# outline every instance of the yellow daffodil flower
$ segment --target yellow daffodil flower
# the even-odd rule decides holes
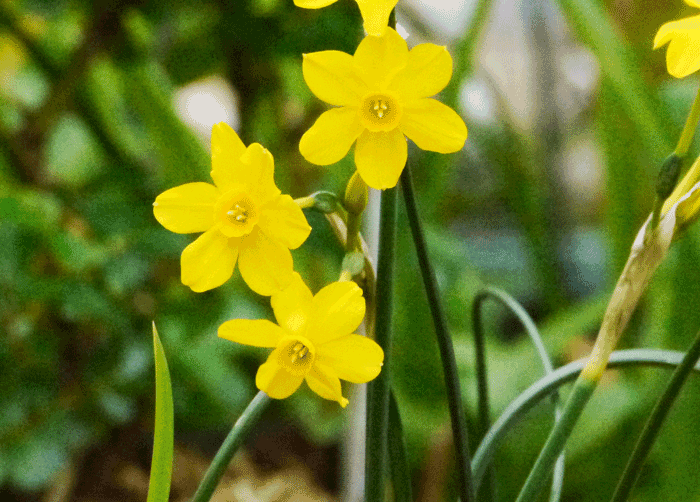
[[[355,164],[362,178],[372,188],[383,189],[395,186],[407,160],[406,136],[422,149],[443,153],[455,152],[462,148],[467,136],[467,128],[459,115],[447,106],[434,99],[428,98],[443,89],[451,79],[452,59],[444,47],[427,43],[418,45],[409,52],[407,44],[395,30],[388,28],[382,37],[366,36],[353,56],[339,51],[324,51],[304,55],[303,68],[304,77],[311,91],[322,100],[338,107],[323,113],[300,140],[300,152],[310,162],[320,165],[329,165],[341,160],[355,142]]]
[[[369,338],[352,333],[361,323],[365,314],[365,302],[360,288],[353,282],[334,282],[320,290],[316,295],[312,294],[299,275],[295,273],[290,285],[285,289],[272,295],[271,302],[278,325],[270,321],[238,319],[228,321],[219,326],[218,337],[251,346],[274,348],[267,360],[258,370],[256,377],[256,386],[274,399],[283,399],[295,392],[304,379],[314,392],[326,399],[337,401],[344,408],[349,401],[342,396],[339,378],[354,383],[363,383],[374,379],[381,371],[384,355],[378,344]]]
[[[700,14],[663,24],[657,33],[654,42],[654,50],[670,42],[666,55],[667,69],[670,74],[678,79],[700,70]],[[688,5],[700,8],[700,0],[684,0]]]
[[[398,2],[398,0],[357,0],[364,22],[364,29],[368,34],[376,36],[381,36],[384,32],[388,24],[388,20],[391,12]],[[296,6],[309,9],[316,9],[325,7],[337,1],[338,0],[293,0]]]
[[[268,295],[287,286],[293,278],[293,264],[290,249],[296,249],[307,239],[311,229],[302,211],[289,195],[282,195],[273,180],[274,163],[272,154],[256,142],[246,148],[233,129],[224,122],[213,126],[212,139],[212,177],[214,185],[202,182],[189,183],[168,190],[159,195],[154,203],[154,216],[168,230],[178,233],[205,232],[184,249],[181,258],[181,281],[195,292],[202,292],[219,286],[230,278],[237,260],[242,277],[251,289],[262,295]]]

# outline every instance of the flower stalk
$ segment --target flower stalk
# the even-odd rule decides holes
[[[367,407],[365,477],[365,501],[370,502],[380,502],[384,500],[384,478],[386,462],[388,423],[389,393],[389,369],[391,350],[391,331],[393,307],[393,279],[396,232],[397,202],[396,187],[383,191],[380,206],[380,225],[376,291],[375,342],[384,350],[384,366],[379,376],[369,383],[367,389]]]
[[[401,183],[409,224],[414,242],[424,285],[439,347],[444,376],[454,441],[459,484],[460,499],[465,502],[474,500],[473,485],[470,466],[470,458],[468,442],[468,434],[461,396],[461,390],[454,350],[441,304],[437,282],[429,258],[415,199],[410,169],[407,164],[401,175]]]
[[[190,502],[209,502],[220,480],[234,455],[271,401],[271,400],[264,392],[260,391],[249,404],[236,422],[217,453]]]
[[[616,286],[607,308],[594,346],[585,366],[576,381],[563,410],[561,419],[556,423],[543,448],[518,497],[516,502],[531,502],[536,499],[548,478],[554,462],[564,446],[584,408],[603,374],[610,356],[623,332],[642,294],[645,290],[654,272],[668,253],[676,228],[676,204],[661,220],[656,228],[647,230],[653,220],[651,214],[638,233],[632,247],[630,255]]]
[[[700,119],[700,88],[699,88],[684,126],[676,148],[674,152],[678,157],[683,158],[687,155],[689,149]]]

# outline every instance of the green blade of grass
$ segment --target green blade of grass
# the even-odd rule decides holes
[[[167,502],[169,498],[173,461],[174,421],[172,390],[170,376],[164,350],[160,340],[154,322],[153,330],[156,384],[156,402],[154,436],[154,442],[147,502]]]

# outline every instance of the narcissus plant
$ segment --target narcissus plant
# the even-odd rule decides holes
[[[353,282],[333,282],[314,295],[296,272],[293,279],[288,287],[272,295],[271,303],[278,324],[265,320],[234,319],[223,323],[218,330],[219,337],[242,344],[274,349],[265,362],[258,370],[256,377],[256,386],[274,399],[283,399],[294,393],[305,379],[311,389],[323,398],[336,401],[344,408],[349,401],[342,396],[340,379],[356,383],[364,383],[373,379],[380,373],[384,357],[384,353],[377,343],[366,337],[353,333],[363,320],[365,313],[365,301],[360,288]]]
[[[363,180],[371,187],[378,189],[390,188],[396,185],[407,159],[406,136],[422,149],[443,153],[451,153],[461,149],[467,137],[467,128],[460,116],[449,107],[430,97],[442,90],[450,80],[452,72],[452,59],[444,47],[428,43],[419,45],[409,51],[406,42],[395,30],[388,28],[382,37],[366,36],[352,55],[337,51],[323,51],[304,55],[303,66],[304,77],[311,91],[322,100],[337,107],[323,113],[300,140],[300,152],[310,162],[320,165],[329,165],[341,160],[355,142],[355,164]]]
[[[269,295],[289,285],[293,274],[293,264],[290,249],[296,249],[307,239],[311,229],[302,211],[290,196],[281,194],[273,179],[274,163],[272,154],[256,142],[246,148],[235,132],[225,122],[213,126],[212,141],[212,184],[201,182],[188,183],[168,190],[159,195],[153,205],[155,218],[168,230],[178,233],[205,232],[184,249],[181,258],[181,281],[195,292],[202,292],[219,286],[231,277],[237,260],[242,277],[251,289],[262,295]]]
[[[666,54],[667,70],[674,77],[681,78],[697,71],[700,67],[700,14],[663,24],[657,33],[654,42],[654,49],[669,43]],[[689,5],[700,9],[700,0],[684,0]]]

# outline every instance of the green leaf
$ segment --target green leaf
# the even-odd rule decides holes
[[[156,401],[154,443],[149,488],[147,502],[168,502],[172,472],[173,458],[174,422],[173,402],[170,375],[165,354],[156,329],[153,323],[154,350],[155,355],[156,391]]]

